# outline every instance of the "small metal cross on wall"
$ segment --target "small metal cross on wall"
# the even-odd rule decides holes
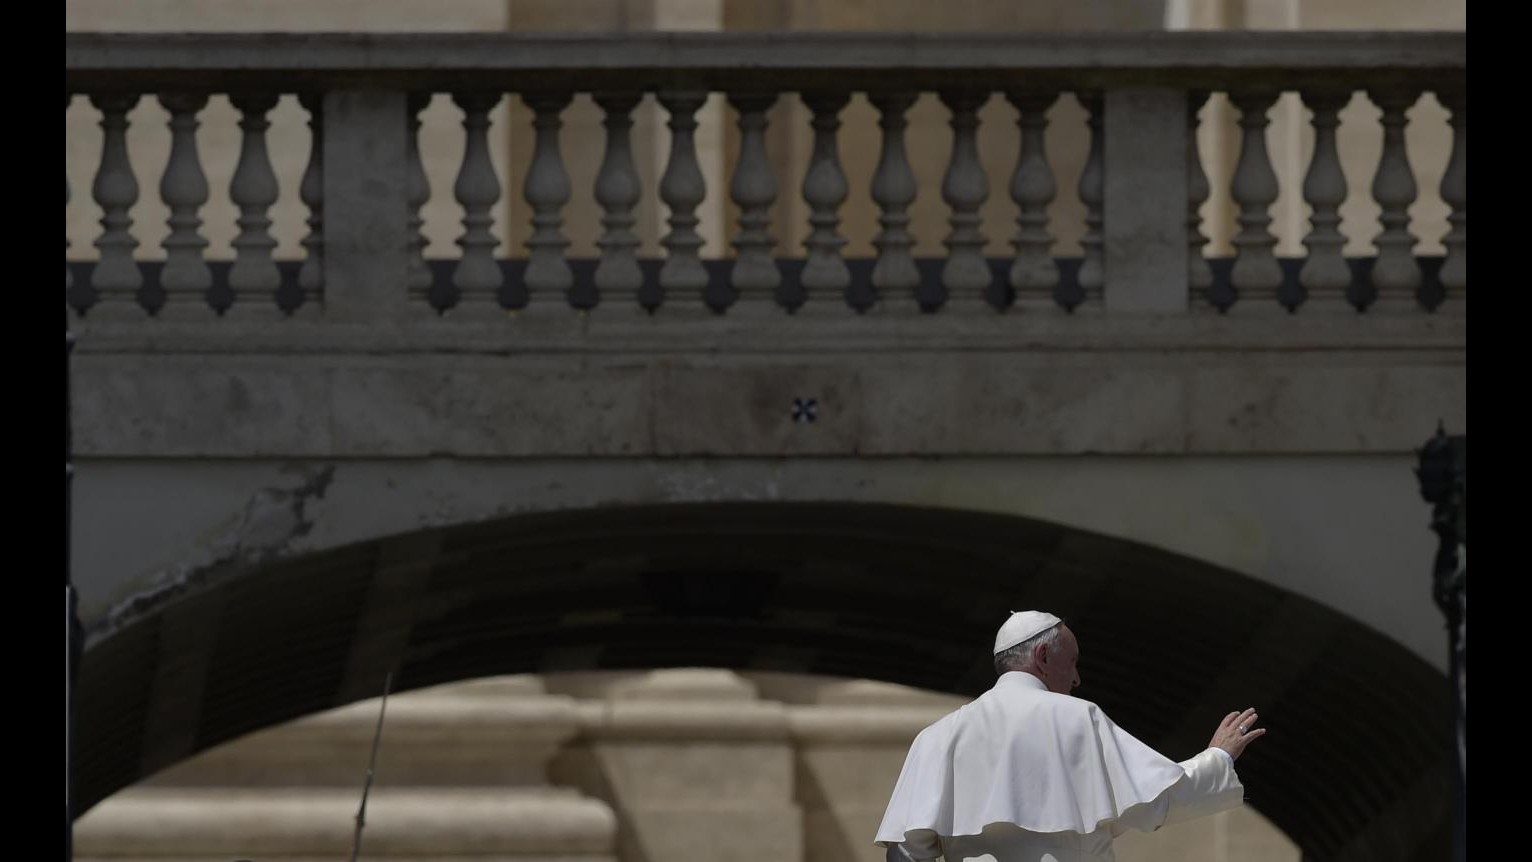
[[[795,398],[792,405],[792,421],[800,423],[817,421],[817,400],[812,398]]]

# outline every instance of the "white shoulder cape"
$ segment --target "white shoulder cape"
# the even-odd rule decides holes
[[[901,843],[920,831],[946,837],[980,834],[988,824],[1008,823],[1033,832],[1092,832],[1136,805],[1152,802],[1185,775],[1183,768],[1116,726],[1093,702],[1049,692],[1039,679],[1024,672],[1005,673],[991,690],[921,731],[912,745],[875,840],[880,844]]]

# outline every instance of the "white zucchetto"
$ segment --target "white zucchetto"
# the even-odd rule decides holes
[[[997,633],[993,652],[996,654],[1038,635],[1062,622],[1061,618],[1049,613],[1037,611],[1013,612]]]

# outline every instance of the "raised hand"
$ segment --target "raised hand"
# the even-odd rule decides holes
[[[1208,747],[1218,747],[1230,754],[1236,761],[1250,743],[1266,733],[1265,729],[1254,728],[1259,716],[1253,707],[1242,712],[1231,712],[1222,720]]]

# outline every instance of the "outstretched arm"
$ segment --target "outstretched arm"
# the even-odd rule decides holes
[[[1253,708],[1240,712],[1232,712],[1225,717],[1214,734],[1208,748],[1194,757],[1178,764],[1186,774],[1152,802],[1131,809],[1112,828],[1113,835],[1119,835],[1131,828],[1152,832],[1165,824],[1192,819],[1236,807],[1243,802],[1243,787],[1234,769],[1234,762],[1251,742],[1267,731],[1253,727],[1259,717]]]

